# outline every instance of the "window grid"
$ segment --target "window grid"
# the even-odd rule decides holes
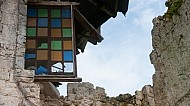
[[[42,6],[35,6],[37,7],[28,6],[28,10],[27,33],[25,60],[25,69],[29,69],[32,68],[36,70],[35,74],[66,74],[66,72],[69,72],[74,74],[76,61],[75,58],[73,41],[72,14],[72,10],[71,6],[58,7]],[[59,71],[55,71],[52,69],[56,67],[58,67]],[[58,65],[58,66],[54,65],[61,62],[62,66]]]

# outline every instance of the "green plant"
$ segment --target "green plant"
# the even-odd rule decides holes
[[[169,18],[170,18],[174,15],[177,15],[178,14],[178,10],[181,6],[183,2],[183,0],[177,0],[173,1],[167,1],[165,4],[167,8],[168,6],[168,9],[166,13],[165,12],[164,17]]]

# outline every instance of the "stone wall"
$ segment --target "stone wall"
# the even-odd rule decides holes
[[[177,1],[182,1],[180,6],[177,10],[175,14],[170,14],[170,17],[160,16],[154,19],[153,21],[154,27],[152,31],[152,35],[153,47],[154,49],[151,54],[151,60],[154,66],[156,71],[153,77],[154,92],[155,96],[155,101],[157,106],[190,106],[190,51],[190,1],[188,0],[169,0],[167,1],[171,3],[173,2],[177,3]],[[168,8],[171,9],[173,8]]]
[[[176,13],[173,13],[168,16],[159,16],[153,20],[154,27],[152,31],[153,46],[153,50],[150,57],[156,71],[153,77],[153,90],[151,86],[146,86],[142,88],[142,91],[136,91],[135,95],[127,94],[122,94],[116,97],[108,97],[105,92],[104,88],[98,87],[94,88],[94,85],[90,83],[72,83],[68,84],[68,97],[59,97],[55,87],[51,86],[51,82],[47,84],[34,82],[34,71],[30,70],[24,70],[24,59],[26,26],[26,15],[27,5],[24,3],[28,0],[0,0],[0,69],[0,105],[3,106],[190,106],[190,57],[190,0],[184,0],[179,8]],[[168,0],[176,2],[183,0]],[[51,91],[51,94],[47,93]]]
[[[90,83],[86,82],[82,82],[84,83],[70,83],[67,85],[68,89],[68,94],[66,98],[65,97],[65,102],[71,106],[155,106],[153,91],[152,87],[149,85],[143,87],[142,91],[136,91],[135,95],[127,94],[120,94],[119,96],[115,97],[110,97],[106,95],[105,90],[104,88],[100,87],[98,87],[94,88],[94,85]],[[113,91],[114,93],[114,90]]]
[[[3,106],[31,106],[38,105],[40,102],[40,87],[38,83],[34,83],[33,80],[34,75],[33,71],[27,70],[23,70],[24,68],[24,54],[25,48],[24,44],[25,40],[25,36],[26,14],[26,6],[23,0],[1,0],[0,3],[0,63],[0,85],[1,83],[0,90],[0,105]]]

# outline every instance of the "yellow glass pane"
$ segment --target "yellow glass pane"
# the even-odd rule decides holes
[[[51,60],[54,61],[62,61],[62,51],[51,51]]]
[[[36,26],[36,18],[28,18],[27,25],[30,26]]]
[[[51,36],[54,37],[61,37],[61,29],[51,29]]]
[[[46,50],[37,50],[37,60],[48,60],[48,51]]]
[[[26,48],[35,48],[36,42],[35,40],[27,40],[26,43]]]
[[[38,28],[38,36],[47,36],[48,34],[48,28]]]
[[[63,50],[72,50],[72,41],[64,41],[63,44]]]
[[[62,19],[62,26],[65,27],[71,27],[71,19]]]

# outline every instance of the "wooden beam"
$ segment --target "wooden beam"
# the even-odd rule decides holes
[[[118,8],[118,0],[115,0],[115,5],[114,12],[117,12]]]
[[[100,4],[99,4],[94,0],[87,0],[96,6],[98,6],[96,7],[100,6],[100,9],[110,16],[115,17],[116,17],[117,13],[116,15],[115,10],[114,12],[112,11],[104,5]]]
[[[28,4],[35,5],[47,5],[60,6],[74,5],[78,5],[81,3],[74,2],[60,1],[61,2],[53,1],[42,1],[40,2],[28,2]]]
[[[95,41],[100,42],[104,39],[100,34],[99,32],[98,34],[98,32],[88,21],[78,10],[78,9],[75,8],[74,10],[74,14],[75,18],[79,21],[82,26],[89,31],[90,31],[91,36],[90,34],[90,36],[93,38],[94,38]]]
[[[34,81],[39,82],[81,82],[82,80],[82,78],[76,77],[72,77],[74,78],[70,77],[68,77],[61,75],[63,76],[59,75],[35,75],[34,80]]]

